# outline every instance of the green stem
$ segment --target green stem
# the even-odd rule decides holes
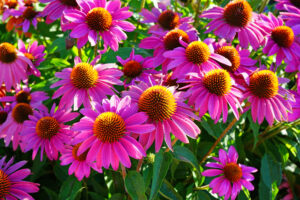
[[[201,13],[200,10],[201,4],[201,0],[197,0],[197,4],[196,11],[194,18],[194,27],[198,28],[197,27],[199,19],[199,14]]]
[[[263,0],[263,1],[260,8],[259,9],[259,13],[262,13],[263,12],[265,7],[268,5],[269,1],[270,0]]]
[[[83,180],[83,184],[85,191],[85,196],[86,194],[85,199],[86,200],[88,200],[89,196],[88,198],[88,187],[86,181],[87,181],[85,177]]]

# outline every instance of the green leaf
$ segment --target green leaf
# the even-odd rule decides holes
[[[253,151],[258,141],[259,128],[260,128],[259,124],[257,122],[253,122],[253,121],[252,117],[251,112],[248,112],[247,118],[248,116],[248,120],[250,123],[250,128],[252,129],[254,140],[253,150],[252,148]]]
[[[80,182],[73,176],[69,176],[63,183],[60,189],[59,196],[59,200],[74,200],[79,192],[83,189],[82,184],[82,182]]]
[[[160,151],[157,155],[156,153],[153,170],[153,177],[150,195],[150,200],[154,199],[158,193],[159,190],[168,171],[170,165],[172,161],[172,154],[169,152],[164,152]]]
[[[262,179],[259,184],[259,199],[268,200],[272,200],[272,192],[268,186],[267,188],[267,186],[263,181]]]
[[[135,171],[129,171],[125,179],[125,185],[127,190],[129,194],[132,198],[134,200],[146,200],[147,198],[145,194],[145,186],[143,178],[140,173],[139,173]]]
[[[46,187],[42,187],[43,190],[45,190],[48,196],[48,199],[51,200],[57,200],[58,196],[56,192]]]
[[[275,161],[269,153],[267,153],[263,156],[261,164],[261,170],[260,170],[262,178],[266,186],[270,189],[272,189],[272,186],[273,182],[276,182],[278,186],[279,185],[281,181],[282,177],[282,173],[281,164]]]
[[[209,200],[216,199],[210,195],[207,191],[198,191],[197,194],[197,200]]]
[[[196,157],[193,153],[193,152],[186,148],[187,147],[180,146],[176,146],[174,147],[174,151],[173,153],[174,157],[180,160],[188,163],[192,165],[197,170],[198,174],[200,174],[200,170],[197,158]]]
[[[59,58],[52,58],[51,62],[50,63],[54,65],[59,67],[66,66],[70,66],[71,64],[67,61],[65,59]]]
[[[176,192],[172,185],[165,179],[164,180],[162,186],[160,190],[160,194],[166,198],[166,199],[175,200],[180,200],[184,199],[178,194],[180,193]]]

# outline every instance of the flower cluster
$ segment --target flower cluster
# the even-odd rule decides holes
[[[196,122],[201,120],[204,115],[208,116],[216,123],[227,123],[228,116],[232,114],[237,119],[246,112],[251,113],[253,122],[261,124],[265,121],[270,127],[277,121],[294,121],[300,118],[300,85],[298,73],[298,91],[290,91],[285,88],[289,80],[282,77],[279,71],[283,66],[285,73],[300,72],[300,9],[288,0],[278,0],[277,8],[284,11],[277,17],[272,14],[256,14],[246,0],[235,0],[228,3],[224,8],[214,7],[204,12],[198,17],[212,19],[207,25],[206,33],[214,33],[213,38],[204,38],[193,25],[193,18],[183,16],[164,3],[160,3],[150,11],[146,9],[141,10],[142,24],[152,24],[148,31],[149,36],[140,41],[139,49],[152,49],[154,54],[145,58],[133,48],[128,58],[117,56],[118,64],[101,62],[102,54],[109,50],[118,51],[120,43],[128,38],[125,32],[133,32],[136,27],[129,21],[133,14],[128,7],[122,7],[121,0],[40,0],[41,3],[48,3],[42,11],[38,11],[35,1],[20,1],[6,0],[4,4],[3,20],[17,31],[28,33],[32,24],[36,29],[39,22],[54,23],[60,19],[60,28],[69,37],[76,40],[78,53],[73,60],[73,65],[55,72],[55,78],[50,87],[53,91],[52,96],[42,91],[35,91],[30,88],[30,78],[41,76],[39,66],[51,52],[36,41],[30,42],[19,40],[17,47],[7,42],[0,43],[0,83],[7,93],[0,96],[0,136],[7,147],[11,143],[15,151],[19,146],[22,152],[32,152],[32,160],[39,154],[41,162],[45,156],[50,160],[60,160],[62,165],[69,165],[69,175],[74,174],[80,180],[90,175],[92,169],[100,173],[105,169],[118,170],[120,166],[131,167],[132,163],[131,158],[142,160],[153,145],[155,152],[168,148],[172,151],[177,140],[187,144],[192,139],[197,139],[201,131]],[[212,158],[218,163],[207,163],[207,167],[217,168],[204,171],[202,176],[219,176],[209,184],[212,192],[235,200],[242,187],[252,191],[255,187],[249,182],[255,179],[252,173],[257,169],[237,163],[238,154],[232,145],[227,154],[222,148],[219,152],[219,158]],[[20,181],[19,175],[24,178],[30,173],[27,169],[23,175],[15,171],[24,165],[23,161],[11,166],[12,160],[5,163],[5,157],[0,160],[0,199],[33,199],[27,193],[38,192],[37,184]],[[273,61],[267,66],[253,55],[258,48]],[[81,50],[91,49],[95,47],[93,60],[82,56]],[[98,51],[102,46],[104,50]]]

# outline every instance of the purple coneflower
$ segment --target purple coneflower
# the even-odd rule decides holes
[[[297,84],[297,92],[295,91],[290,91],[295,97],[295,101],[293,102],[292,100],[291,104],[292,108],[292,113],[288,113],[288,121],[290,122],[295,121],[300,118],[300,73],[298,73]]]
[[[3,22],[8,18],[11,16],[11,12],[15,12],[14,11],[19,5],[19,1],[17,0],[4,0],[4,7],[3,5],[4,11],[2,15],[2,18]]]
[[[293,28],[297,30],[299,30],[300,18],[300,9],[296,8],[292,6],[285,6],[288,12],[280,12],[281,18],[285,21],[286,25]],[[297,31],[298,33],[300,32],[298,31]]]
[[[22,180],[25,178],[29,175],[31,174],[31,173],[30,169],[19,169],[22,167],[28,162],[26,161],[21,161],[14,164],[13,163],[14,159],[12,158],[7,162],[5,162],[6,158],[6,156],[4,156],[0,161],[0,199],[11,200],[17,200],[15,199],[24,200],[34,200],[34,198],[30,195],[27,193],[35,193],[39,191],[39,184],[26,181]]]
[[[102,169],[101,168],[97,168],[96,163],[87,163],[86,159],[89,149],[88,149],[83,153],[78,156],[77,153],[81,143],[79,143],[73,146],[65,145],[65,147],[61,152],[62,156],[60,157],[61,163],[61,165],[66,165],[71,164],[68,171],[69,175],[73,174],[74,173],[78,180],[81,181],[84,177],[88,178],[90,175],[90,168],[92,168],[96,171],[100,173],[102,173]]]
[[[88,109],[81,109],[80,112],[85,116],[77,123],[73,124],[73,130],[81,132],[75,136],[74,143],[82,143],[79,148],[77,154],[78,156],[88,150],[86,158],[87,162],[90,163],[96,161],[98,169],[102,167],[107,168],[111,165],[114,170],[117,170],[119,166],[119,162],[127,168],[131,168],[131,163],[129,156],[139,160],[146,155],[145,151],[140,143],[137,142],[130,134],[146,134],[154,130],[154,126],[150,124],[144,124],[148,118],[144,112],[138,112],[138,106],[134,103],[131,102],[131,98],[128,96],[121,99],[115,95],[113,95],[110,100],[104,99],[101,104],[96,104],[96,110]]]
[[[243,48],[247,48],[249,43],[255,49],[259,48],[259,46],[263,44],[264,40],[264,36],[263,29],[258,25],[256,21],[258,20],[257,14],[253,12],[252,8],[249,3],[245,0],[235,0],[228,3],[224,8],[220,7],[215,7],[205,12],[199,17],[203,17],[213,19],[207,26],[209,27],[206,33],[208,33],[215,29],[214,34],[223,38],[227,40],[232,41],[235,37],[238,32],[238,37],[240,44]]]
[[[100,102],[109,95],[114,95],[114,85],[122,85],[122,83],[119,79],[123,74],[117,67],[115,64],[96,64],[97,58],[90,63],[82,62],[80,58],[76,57],[74,60],[75,66],[72,68],[66,68],[61,71],[63,72],[58,72],[54,75],[63,80],[61,80],[53,84],[50,88],[61,86],[54,94],[52,98],[55,99],[62,96],[60,102],[59,107],[63,108],[65,105],[65,108],[70,108],[73,104],[76,111],[82,104],[86,107],[90,107],[96,103],[96,102]]]
[[[198,40],[197,31],[196,31],[192,28],[193,29],[189,28],[185,24],[179,28],[176,28],[167,32],[163,32],[155,34],[142,40],[139,45],[140,48],[149,49],[154,49],[153,58],[153,63],[154,67],[156,67],[162,64],[162,70],[165,75],[167,72],[167,66],[171,60],[171,59],[164,57],[163,55],[165,52],[173,50],[178,47],[182,47],[181,43],[179,41],[180,37],[184,42],[189,43]]]
[[[296,28],[291,28],[283,24],[283,20],[279,17],[277,18],[270,12],[268,16],[262,15],[262,19],[266,22],[264,28],[268,32],[267,39],[267,43],[262,52],[270,56],[276,54],[276,65],[279,66],[283,60],[287,63],[286,71],[289,72],[295,71],[294,69],[300,68],[299,60],[300,54],[300,37],[296,37],[300,33],[300,29]]]
[[[222,149],[219,150],[219,158],[212,158],[218,162],[216,163],[209,163],[205,165],[208,167],[215,168],[217,169],[209,169],[202,172],[203,177],[204,176],[210,177],[219,176],[212,180],[209,185],[213,193],[217,193],[220,197],[225,195],[224,199],[226,200],[231,197],[231,200],[234,200],[242,189],[242,186],[251,191],[254,190],[254,186],[250,182],[254,180],[254,176],[250,173],[258,172],[256,168],[251,167],[236,163],[238,159],[238,154],[232,145],[229,149],[228,153]]]
[[[33,65],[31,61],[15,48],[12,44],[5,42],[0,44],[0,84],[1,86],[3,82],[4,83],[7,90],[9,90],[13,87],[15,87],[20,84],[21,80],[27,80],[27,73],[28,65],[33,71],[37,70]]]
[[[70,37],[74,38],[78,38],[78,48],[83,47],[88,40],[94,47],[99,40],[99,36],[101,36],[106,46],[110,46],[114,51],[118,51],[118,43],[122,40],[126,40],[127,36],[124,31],[130,32],[134,30],[135,26],[128,21],[122,21],[132,16],[132,12],[128,11],[128,7],[121,8],[121,2],[118,0],[110,1],[106,2],[106,0],[100,1],[95,0],[85,1],[81,0],[77,0],[80,10],[75,9],[71,9],[65,10],[63,16],[71,23],[66,23],[63,28],[67,30],[71,29]]]
[[[138,103],[139,110],[145,112],[149,118],[148,123],[155,125],[155,130],[147,134],[140,135],[139,141],[148,149],[152,145],[155,139],[155,150],[157,153],[160,149],[164,140],[171,151],[172,147],[170,133],[173,133],[176,138],[185,143],[189,143],[187,136],[192,138],[196,138],[200,132],[199,128],[190,118],[197,119],[199,118],[192,112],[191,108],[184,103],[183,93],[180,92],[176,92],[176,87],[167,87],[160,84],[155,84],[151,83],[147,84],[142,82],[135,86],[131,86],[129,91],[123,91],[123,96],[127,95],[132,97],[133,101]]]
[[[121,57],[117,56],[117,60],[121,63],[123,67],[123,71],[125,78],[126,78],[125,83],[126,86],[136,84],[136,82],[138,82],[142,81],[146,82],[150,79],[154,81],[154,79],[153,75],[157,73],[153,64],[153,59],[149,58],[144,58],[140,55],[135,55],[134,50],[133,48],[132,51],[128,59],[123,60]]]
[[[39,17],[42,15],[37,11],[35,9],[33,6],[20,6],[18,10],[15,10],[11,12],[11,15],[15,17],[20,17],[23,19],[21,24],[20,25],[25,33],[28,32],[29,29],[30,27],[31,22],[35,29],[37,28],[38,18]]]
[[[200,118],[208,111],[211,118],[217,122],[223,112],[223,122],[225,123],[227,119],[228,111],[228,104],[232,109],[235,116],[238,120],[239,116],[238,107],[242,111],[240,99],[244,96],[236,84],[234,80],[226,70],[222,69],[216,69],[208,72],[204,74],[195,74],[197,73],[190,74],[189,79],[182,82],[190,84],[182,88],[190,88],[185,95],[189,100],[189,105],[194,105],[195,109],[200,112],[199,113]]]
[[[31,44],[30,43],[26,49],[24,42],[22,40],[18,40],[18,50],[24,54],[27,58],[31,60],[34,66],[34,67],[38,67],[42,61],[43,62],[45,60],[44,56],[47,54],[43,52],[46,50],[44,45],[38,45],[38,43],[39,42],[35,41]]]
[[[281,10],[287,10],[287,6],[299,8],[300,10],[300,2],[297,0],[274,0],[278,2],[276,5],[276,9]]]
[[[44,151],[50,160],[57,160],[58,156],[58,152],[64,148],[64,144],[69,142],[72,135],[72,131],[71,131],[69,126],[64,123],[74,120],[77,117],[79,113],[71,113],[70,110],[65,110],[59,109],[55,111],[56,106],[54,103],[49,114],[46,110],[38,111],[34,110],[32,114],[24,123],[25,128],[21,133],[23,140],[25,151],[33,150],[32,159],[34,160],[40,148],[40,159],[42,162]]]
[[[248,98],[248,100],[251,104],[250,106],[251,110],[252,118],[255,123],[257,120],[260,125],[265,117],[271,126],[276,118],[277,121],[288,121],[288,112],[292,112],[292,107],[289,101],[294,101],[293,95],[283,88],[278,85],[281,83],[285,83],[287,79],[278,78],[273,71],[264,69],[265,70],[257,70],[251,74],[247,83],[248,84],[246,90],[244,94],[244,98]]]
[[[142,9],[142,11],[140,14],[145,18],[140,22],[145,23],[154,23],[156,24],[150,27],[148,32],[152,34],[152,33],[156,34],[160,33],[160,32],[165,34],[167,32],[173,29],[178,28],[183,25],[185,24],[187,25],[193,23],[193,18],[191,17],[182,17],[182,14],[177,13],[167,8],[167,5],[163,3],[159,3],[159,8],[154,7],[151,11],[150,11],[146,9]]]
[[[209,38],[202,41],[195,41],[188,44],[180,38],[180,42],[183,47],[178,47],[171,51],[166,51],[163,55],[167,58],[173,59],[168,65],[166,70],[173,70],[173,77],[180,79],[185,78],[186,75],[191,72],[200,73],[204,73],[214,69],[222,68],[218,63],[220,63],[228,66],[232,65],[230,61],[226,58],[214,52],[213,46],[210,43],[211,39]]]

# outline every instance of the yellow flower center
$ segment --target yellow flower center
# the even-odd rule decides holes
[[[274,41],[279,45],[277,46],[289,48],[293,43],[295,38],[293,30],[290,27],[286,26],[278,26],[272,31],[271,36]]]
[[[112,17],[110,13],[104,8],[100,7],[96,7],[98,8],[93,8],[93,9],[89,11],[86,17],[87,23],[89,27],[93,30],[102,32],[107,30],[111,27],[112,23]]]
[[[251,21],[252,17],[252,9],[249,3],[245,0],[236,0],[227,4],[224,9],[224,17],[227,23],[233,26],[240,27],[244,27]]]
[[[180,18],[178,14],[170,10],[164,10],[160,15],[158,19],[158,23],[165,29],[170,30],[176,28],[180,23]]]
[[[224,175],[229,181],[233,183],[239,181],[242,177],[242,170],[240,166],[238,164],[234,163],[227,163],[223,170],[224,170]]]
[[[273,72],[269,70],[262,70],[252,74],[250,77],[250,89],[253,94],[258,97],[263,98],[271,98],[277,95],[279,87],[278,80],[274,72]]]
[[[113,112],[104,112],[99,115],[96,119],[94,123],[93,130],[94,134],[97,138],[103,142],[108,142],[112,143],[117,141],[121,138],[122,138],[125,133],[126,129],[124,120],[121,116]]]
[[[86,63],[79,63],[73,68],[70,77],[71,81],[74,86],[81,89],[82,88],[88,89],[94,86],[97,82],[98,76],[98,72],[90,64]]]
[[[18,3],[18,1],[16,0],[10,0],[6,1],[6,5],[10,8],[8,9],[13,9],[17,7]]]
[[[159,86],[157,85],[149,88],[143,92],[139,99],[138,104],[140,111],[146,112],[151,120],[156,121],[161,121],[163,120],[170,119],[175,112],[177,107],[177,104],[175,98],[170,90],[163,86]]]
[[[231,86],[231,79],[229,74],[226,70],[222,69],[215,69],[206,73],[203,79],[203,83],[205,87],[210,91],[208,92],[215,94],[219,96],[223,96],[230,92]]]
[[[4,199],[7,194],[9,194],[9,190],[10,190],[11,183],[8,176],[4,171],[0,169],[0,199]]]
[[[189,61],[195,64],[201,64],[205,62],[209,59],[211,53],[210,52],[208,45],[203,42],[199,41],[195,41],[191,43],[190,43],[186,49],[186,56]]]
[[[232,66],[228,66],[222,63],[220,63],[218,62],[221,67],[229,72],[233,73],[239,68],[240,64],[240,56],[238,52],[234,47],[230,46],[223,46],[216,50],[216,53],[221,55],[228,59],[232,64]]]
[[[16,49],[12,44],[5,42],[0,44],[0,61],[4,63],[10,63],[14,62],[17,58],[17,54]]]
[[[47,116],[40,119],[39,120],[36,125],[36,132],[38,136],[44,139],[50,139],[57,134],[60,128],[59,124],[56,119],[52,117]]]
[[[189,37],[187,33],[179,29],[175,29],[177,30],[172,30],[167,33],[164,37],[164,45],[167,50],[172,50],[176,48],[181,46],[181,44],[179,42],[179,38],[182,37],[182,40],[187,43],[189,43]]]

